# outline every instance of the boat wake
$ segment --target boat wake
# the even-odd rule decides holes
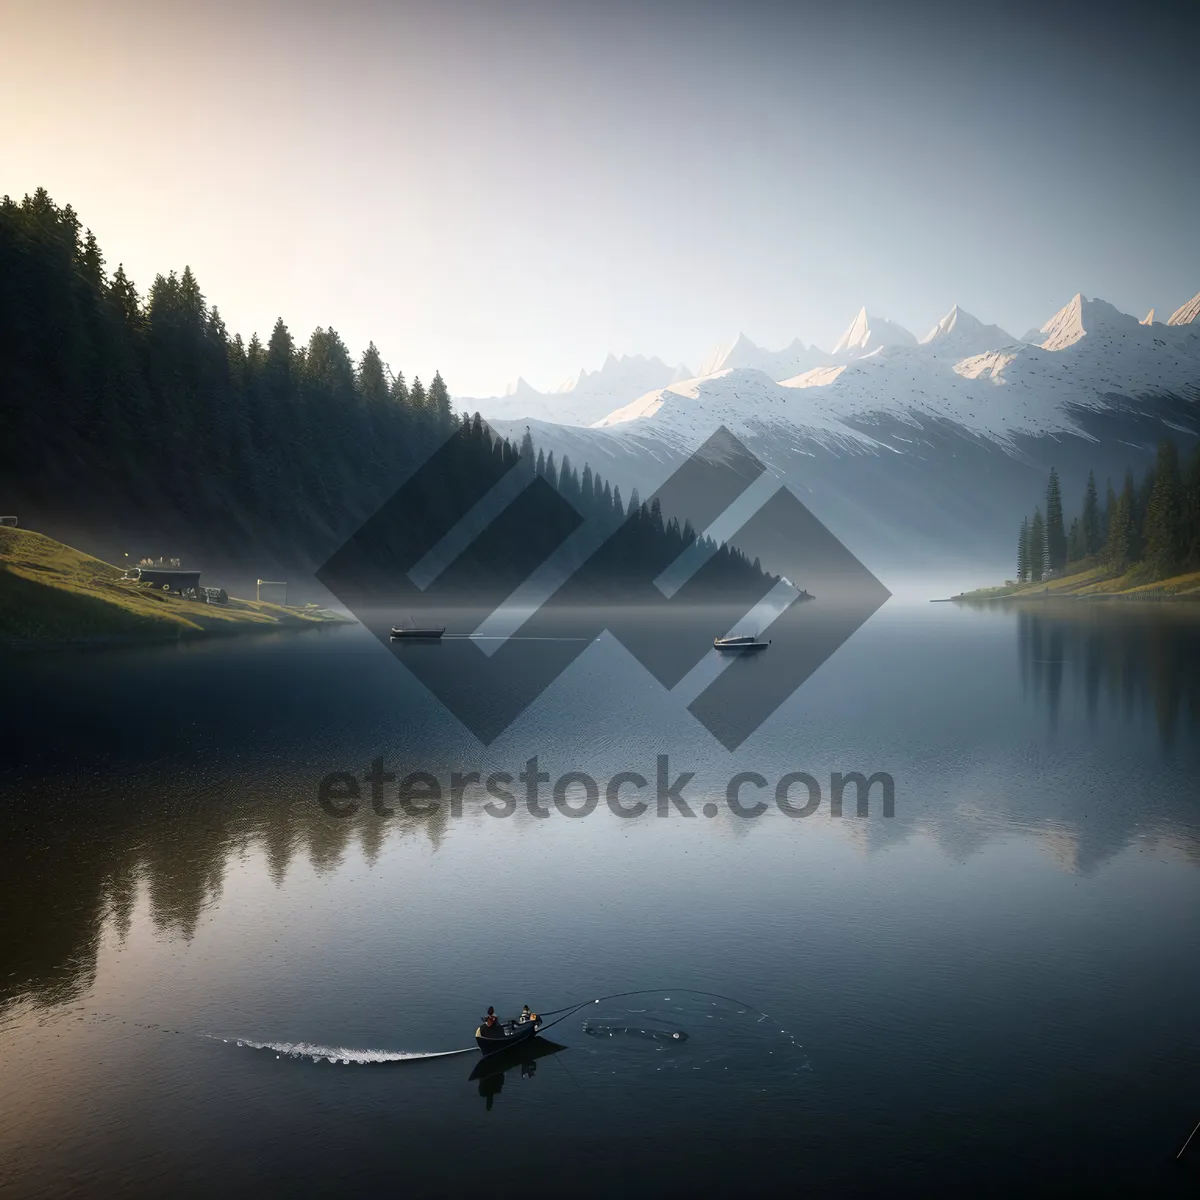
[[[274,1052],[278,1058],[285,1057],[345,1065],[367,1065],[432,1059],[476,1052],[476,1046],[444,1051],[411,1051],[376,1049],[363,1049],[324,1046],[303,1042],[294,1043],[280,1042],[260,1042],[242,1038],[218,1038],[216,1040],[255,1050]]]

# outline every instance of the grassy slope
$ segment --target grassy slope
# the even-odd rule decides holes
[[[27,643],[67,641],[116,641],[200,636],[288,628],[306,628],[331,619],[328,615],[230,598],[228,605],[211,605],[170,595],[121,579],[121,570],[50,538],[28,530],[0,527],[0,641]]]
[[[974,599],[1063,597],[1090,598],[1114,597],[1137,598],[1156,598],[1165,597],[1200,600],[1200,571],[1147,582],[1145,569],[1140,564],[1121,576],[1115,576],[1102,564],[1093,559],[1076,564],[1071,574],[1034,583],[987,588],[963,594],[964,598]]]

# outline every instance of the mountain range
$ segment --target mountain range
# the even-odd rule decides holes
[[[999,571],[1008,563],[1018,521],[1037,501],[1051,465],[1059,469],[1070,512],[1091,468],[1103,490],[1106,474],[1119,481],[1129,465],[1139,472],[1165,434],[1180,438],[1187,453],[1200,428],[1200,295],[1178,308],[1167,323],[1126,315],[1107,302],[1078,295],[1020,340],[954,306],[920,341],[905,328],[862,309],[829,353],[796,340],[779,352],[764,350],[742,335],[706,358],[697,376],[656,359],[609,359],[598,372],[580,375],[569,390],[544,394],[526,386],[499,401],[457,400],[509,436],[519,437],[528,426],[540,446],[591,464],[627,492],[636,485],[644,495],[721,425],[742,439],[860,558],[893,570],[959,562]]]

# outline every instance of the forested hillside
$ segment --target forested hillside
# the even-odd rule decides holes
[[[0,205],[0,512],[16,513],[24,523],[82,541],[84,549],[201,555],[209,562],[274,562],[314,570],[391,497],[400,483],[466,422],[454,468],[459,481],[526,457],[528,474],[543,477],[580,512],[613,528],[632,517],[639,557],[667,561],[695,536],[632,496],[629,505],[588,467],[543,457],[528,439],[520,449],[494,436],[478,418],[455,417],[440,373],[426,386],[389,368],[372,342],[356,361],[334,328],[319,328],[301,345],[279,318],[266,342],[229,333],[189,268],[157,277],[143,298],[120,264],[110,272],[100,248],[70,206],[60,207],[42,189],[18,203],[7,196]],[[713,562],[718,573],[762,573],[733,549],[723,549]],[[455,479],[446,479],[441,502],[451,506]]]
[[[1195,446],[1188,462],[1182,465],[1176,443],[1166,439],[1159,445],[1156,464],[1147,469],[1140,485],[1135,485],[1133,470],[1128,468],[1119,494],[1109,479],[1103,504],[1098,495],[1094,473],[1090,473],[1079,513],[1067,528],[1058,474],[1051,469],[1045,497],[1045,515],[1039,505],[1022,523],[1018,539],[1016,582],[1038,582],[1048,575],[1062,573],[1087,560],[1101,563],[1117,577],[1134,568],[1139,581],[1148,583],[1200,569],[1200,445]]]

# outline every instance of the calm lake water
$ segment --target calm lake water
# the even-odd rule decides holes
[[[1196,1194],[1200,1145],[1173,1161],[1200,1110],[1200,619],[1182,610],[985,609],[889,602],[733,753],[727,750],[613,638],[603,635],[496,740],[481,745],[394,658],[426,649],[457,669],[454,647],[388,649],[361,627],[195,646],[43,656],[4,662],[0,912],[0,1189],[23,1195],[316,1193],[375,1187],[417,1195],[777,1191],[854,1194],[916,1188],[960,1193],[1018,1188]],[[545,1034],[559,1048],[480,1077],[473,1033],[484,1009],[545,1011],[620,992],[638,993],[580,1009]],[[376,814],[365,782],[357,812],[338,818],[319,805],[320,780],[337,771],[364,777],[377,757],[385,773],[429,772],[446,794],[433,815],[406,815],[386,784],[390,816]],[[491,816],[476,785],[451,812],[451,772],[518,775],[536,754],[549,817],[528,813],[519,781],[515,814]],[[842,817],[830,815],[830,775],[855,771],[894,778],[894,816],[885,817],[878,786],[861,818],[850,788]],[[818,780],[823,798],[810,817],[788,816],[775,805],[775,783],[796,771]],[[553,807],[552,782],[571,771],[597,780],[597,809],[574,819]],[[644,776],[649,812],[623,820],[604,803],[605,786],[622,771]],[[656,815],[660,755],[694,814]],[[739,771],[763,777],[740,792],[762,815],[734,815],[725,788]]]

